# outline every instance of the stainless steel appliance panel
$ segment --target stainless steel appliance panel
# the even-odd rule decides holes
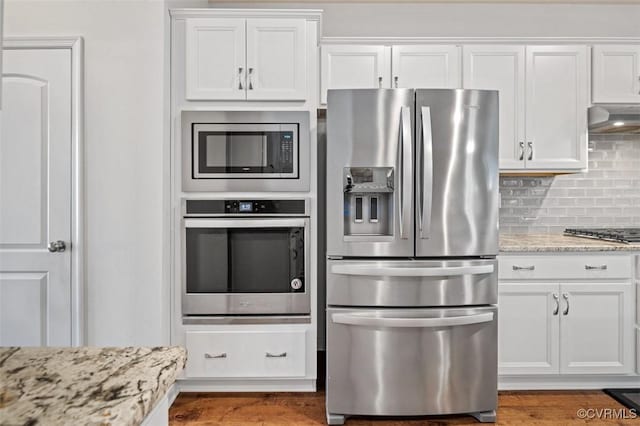
[[[499,204],[498,179],[498,92],[486,90],[460,90],[435,89],[431,90],[416,90],[416,257],[491,256],[498,254],[498,214]]]
[[[182,159],[180,163],[182,179],[182,190],[186,192],[198,191],[217,192],[249,192],[272,191],[280,192],[291,191],[308,191],[310,187],[310,150],[311,140],[309,111],[183,111],[181,119],[181,129],[182,143],[181,153]],[[258,173],[250,172],[246,174],[200,173],[195,165],[201,160],[199,148],[194,150],[193,132],[199,129],[221,130],[226,127],[231,130],[248,125],[255,130],[285,130],[293,132],[298,141],[292,148],[294,159],[294,170],[289,173]],[[268,144],[263,145],[246,138],[238,142],[250,142],[243,148],[261,147],[249,157],[245,149],[234,152],[213,139],[207,143],[214,153],[225,156],[228,161],[243,161],[252,166],[262,166],[267,155]],[[215,167],[220,166],[224,163],[213,161],[205,155],[204,159]]]
[[[327,313],[328,330],[327,337],[327,388],[327,413],[341,415],[434,415],[481,412],[495,410],[497,401],[497,307],[480,307],[478,308],[377,310],[345,308],[328,308]]]
[[[327,255],[332,256],[413,256],[414,215],[413,190],[413,123],[414,89],[355,89],[351,90],[328,90],[327,110]],[[361,233],[357,235],[344,235],[352,231],[345,229],[345,216],[350,205],[345,200],[345,180],[352,178],[356,181],[357,176],[350,176],[352,167],[362,175],[370,174],[371,179],[389,179],[389,184],[375,186],[365,182],[353,191],[368,191],[354,197],[360,197],[360,203],[365,203],[363,209],[371,205],[371,196],[379,191],[378,207],[384,209],[381,202],[392,203],[391,214],[380,215],[380,219],[354,217],[351,229],[381,229],[380,235]],[[382,222],[383,218],[390,221],[390,226],[385,228]]]
[[[327,304],[334,306],[419,307],[431,307],[493,304],[497,303],[497,259],[485,260],[404,261],[382,260],[327,260]]]

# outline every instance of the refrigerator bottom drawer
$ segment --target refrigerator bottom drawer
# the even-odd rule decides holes
[[[331,308],[327,309],[327,413],[341,415],[383,415],[387,416],[432,415],[479,412],[495,410],[497,405],[497,307],[490,306],[473,308],[433,309],[363,309]]]

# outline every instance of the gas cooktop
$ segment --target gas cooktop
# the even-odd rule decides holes
[[[567,228],[565,231],[565,235],[569,235],[611,241],[627,243],[640,243],[640,228]]]

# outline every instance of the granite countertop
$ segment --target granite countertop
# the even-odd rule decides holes
[[[583,252],[606,251],[635,251],[640,252],[640,244],[628,244],[571,236],[566,236],[562,234],[500,234],[500,252]]]
[[[45,347],[0,347],[0,425],[67,425],[71,424],[128,425],[139,425],[175,381],[178,374],[184,367],[186,360],[186,351],[179,347],[132,347],[118,348],[72,347],[59,348]]]

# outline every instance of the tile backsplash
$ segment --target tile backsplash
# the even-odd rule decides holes
[[[501,176],[500,181],[500,190],[502,201],[500,211],[500,233],[536,233],[561,232],[567,227],[640,227],[640,135],[610,136],[595,135],[590,137],[589,149],[588,172],[550,177],[519,177]]]

